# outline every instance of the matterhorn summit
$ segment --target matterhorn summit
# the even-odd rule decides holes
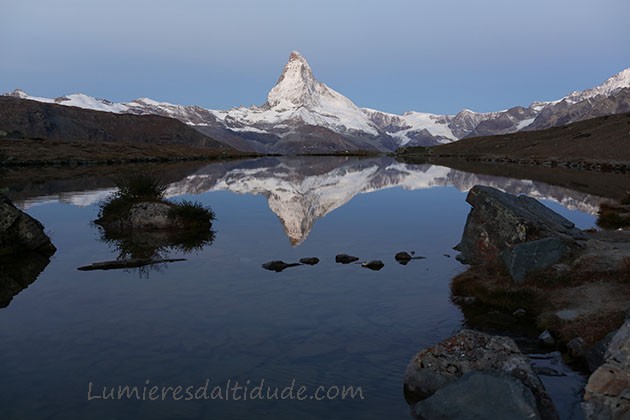
[[[225,121],[229,129],[240,130],[254,129],[258,133],[274,134],[283,138],[297,131],[304,133],[305,127],[321,127],[336,133],[346,135],[358,134],[362,136],[379,136],[378,128],[363,111],[347,98],[324,84],[316,80],[306,59],[298,51],[293,51],[276,84],[268,94],[266,103],[259,107],[237,108],[228,111],[224,114],[218,113],[217,117]]]
[[[323,90],[321,84],[315,80],[311,69],[305,58],[298,51],[293,51],[277,83],[270,91],[267,98],[267,104],[271,107],[313,106],[313,100],[316,96],[316,91],[319,86],[319,91]]]

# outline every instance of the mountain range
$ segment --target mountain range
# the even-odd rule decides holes
[[[599,116],[630,112],[630,68],[624,70],[594,88],[572,93],[558,100],[533,103],[526,107],[518,106],[496,112],[480,113],[465,109],[454,115],[441,115],[411,111],[398,115],[367,108],[360,108],[349,99],[316,79],[306,59],[300,53],[293,51],[275,86],[269,91],[266,102],[260,106],[234,108],[226,111],[207,109],[202,107],[177,105],[143,98],[129,102],[117,103],[80,94],[69,95],[53,99],[32,96],[18,89],[4,95],[18,98],[121,114],[158,115],[177,119],[202,133],[239,150],[268,153],[297,154],[333,153],[357,151],[392,151],[402,146],[429,146],[448,143],[464,138],[511,133],[516,131],[545,129]]]

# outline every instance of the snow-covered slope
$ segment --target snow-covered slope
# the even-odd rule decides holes
[[[427,113],[415,112],[407,112],[401,115],[387,113],[372,109],[367,108],[363,108],[363,112],[382,130],[388,135],[396,139],[398,146],[405,146],[415,142],[422,143],[432,143],[436,144],[452,142],[458,139],[451,128],[450,125],[454,117],[449,115],[439,115]]]
[[[293,51],[276,84],[269,92],[265,103],[260,106],[234,108],[224,111],[207,109],[197,106],[184,106],[143,98],[121,104],[80,94],[75,94],[52,99],[30,96],[19,89],[5,95],[114,113],[154,114],[175,118],[196,128],[200,131],[236,148],[266,152],[289,153],[315,153],[354,150],[392,150],[401,146],[428,146],[455,141],[464,137],[501,134],[522,130],[545,128],[612,113],[625,112],[630,108],[630,68],[622,71],[599,86],[580,92],[575,92],[556,101],[535,102],[527,107],[518,106],[503,111],[480,113],[465,109],[454,115],[440,115],[418,112],[409,112],[399,115],[358,107],[349,99],[316,79],[306,59],[298,51]]]
[[[598,86],[584,91],[576,91],[561,99],[573,104],[595,97],[599,95],[609,96],[621,90],[621,89],[630,87],[630,67],[624,70],[606,80],[605,82]]]

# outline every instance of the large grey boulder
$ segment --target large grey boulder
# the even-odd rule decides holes
[[[576,227],[573,223],[531,197],[508,194],[491,187],[477,185],[470,190],[466,200],[472,207],[467,219],[462,238],[456,249],[460,251],[459,260],[465,263],[475,265],[505,265],[515,280],[522,281],[528,273],[550,267],[558,262],[569,252],[579,246],[577,241],[587,239],[585,233]]]
[[[45,234],[43,225],[38,221],[14,206],[6,196],[0,194],[0,255],[16,254],[30,251],[34,251],[46,256],[51,256],[56,250],[49,237]]]
[[[620,420],[630,418],[630,320],[627,320],[613,337],[604,356],[605,362],[590,377],[585,389],[583,408],[587,420],[605,419]]]
[[[169,217],[169,212],[172,207],[171,203],[157,202],[142,202],[133,205],[129,212],[128,221],[132,228],[137,229],[162,229],[172,227],[177,227],[177,221]]]
[[[428,398],[416,404],[413,411],[416,417],[423,420],[449,419],[464,420],[534,420],[542,418],[536,407],[536,400],[531,390],[518,379],[507,374],[494,371],[481,372],[473,371],[465,374],[458,380],[447,385]]]
[[[160,230],[181,228],[184,224],[178,218],[170,217],[169,213],[174,206],[173,204],[165,201],[144,201],[133,204],[127,213],[121,214],[119,219],[108,221],[101,219],[96,220],[95,222],[112,231],[130,231],[134,230],[141,231],[156,231]]]
[[[404,383],[406,395],[410,401],[415,401],[427,399],[446,386],[457,381],[467,373],[476,371],[487,372],[497,372],[508,375],[519,381],[532,392],[536,401],[536,407],[542,419],[557,419],[557,414],[549,396],[526,356],[522,354],[515,342],[509,337],[494,336],[470,330],[463,330],[458,334],[420,352],[414,356],[406,369]]]

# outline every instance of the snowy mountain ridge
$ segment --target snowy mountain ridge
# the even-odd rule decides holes
[[[501,134],[522,130],[545,128],[612,113],[625,112],[630,108],[630,68],[626,69],[594,88],[579,92],[574,92],[556,101],[535,102],[526,107],[519,106],[496,112],[480,113],[465,109],[454,115],[442,115],[412,111],[399,115],[366,108],[360,108],[349,99],[316,79],[309,64],[299,52],[293,50],[276,84],[269,92],[265,103],[260,106],[233,108],[225,111],[208,109],[197,106],[184,106],[142,98],[128,102],[116,103],[82,94],[73,94],[53,99],[31,96],[19,89],[5,95],[25,99],[115,113],[154,114],[177,119],[218,140],[237,148],[263,152],[294,153],[333,152],[353,150],[369,150],[390,151],[402,146],[428,146],[455,141],[466,137]]]

